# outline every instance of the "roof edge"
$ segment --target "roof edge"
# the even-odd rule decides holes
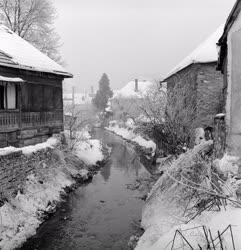
[[[198,61],[194,61],[191,63],[187,65],[183,68],[180,69],[176,71],[171,72],[171,73],[164,78],[161,82],[165,82],[167,80],[171,77],[175,75],[184,70],[193,65],[202,64],[202,65],[204,64],[208,64],[217,63],[218,61],[219,60],[216,60],[212,61],[202,62]]]
[[[222,45],[222,43],[226,38],[229,31],[237,17],[238,16],[236,12],[237,10],[238,5],[241,1],[239,0],[237,0],[232,9],[225,24],[223,33],[219,40],[217,44],[220,46]]]
[[[56,75],[63,76],[65,78],[73,78],[73,74],[72,74],[68,72],[57,71],[53,70],[54,71],[42,69],[37,69],[22,65],[16,64],[12,64],[14,65],[10,64],[0,63],[0,66],[2,66],[10,68],[20,69],[29,71],[38,72],[48,73]]]

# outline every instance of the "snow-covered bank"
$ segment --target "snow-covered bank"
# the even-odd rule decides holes
[[[109,127],[106,127],[106,129],[126,139],[136,143],[142,147],[147,148],[145,149],[150,149],[153,155],[154,155],[156,148],[156,144],[151,140],[147,140],[140,135],[137,134],[133,131],[135,127],[134,126],[133,124],[129,124],[129,127],[128,124],[127,122],[127,127],[120,127],[117,122],[112,121]]]
[[[91,139],[91,136],[86,127],[82,131],[78,131],[75,136],[75,139],[70,142],[71,145],[72,143],[73,152],[82,160],[88,165],[95,165],[95,164],[104,160],[103,147],[100,140],[95,139]],[[68,130],[64,133],[68,134]]]
[[[95,165],[96,163],[101,161],[104,160],[104,156],[102,152],[102,146],[100,140],[90,139],[88,141],[84,141],[80,143],[76,146],[75,152],[77,156],[81,159],[88,165]]]
[[[198,244],[204,249],[207,243],[202,226],[211,231],[213,239],[217,239],[215,243],[219,242],[217,237],[219,232],[221,233],[230,225],[234,226],[232,227],[236,249],[241,249],[241,242],[239,242],[241,229],[241,204],[237,202],[237,197],[240,192],[241,184],[238,172],[237,159],[225,155],[222,160],[214,160],[212,167],[209,161],[205,157],[210,154],[212,147],[212,141],[207,141],[198,145],[181,155],[164,169],[164,173],[156,183],[149,194],[143,209],[142,220],[142,225],[145,230],[145,232],[139,240],[136,250],[143,250],[172,249],[172,245],[176,229],[181,232],[194,249],[199,249]],[[224,249],[232,249],[232,243],[231,232],[228,230],[222,237]],[[184,247],[183,239],[179,234],[175,241],[175,248],[182,247],[182,249],[191,249],[188,246]],[[211,202],[211,207],[208,206],[209,202]],[[221,197],[221,200],[214,200]],[[210,186],[210,179],[212,183]]]
[[[38,151],[48,148],[52,148],[56,146],[59,142],[57,138],[51,137],[45,142],[34,145],[32,145],[20,148],[12,147],[12,146],[4,148],[0,148],[0,156],[2,156],[16,152],[21,152],[26,155],[29,155]]]
[[[29,157],[38,150],[43,150],[51,147],[51,155],[43,162],[36,162],[36,169],[35,174],[31,173],[26,177],[26,181],[15,197],[13,197],[5,202],[0,208],[0,249],[5,250],[9,250],[18,247],[30,237],[36,234],[37,229],[44,219],[46,214],[54,212],[58,203],[61,202],[63,196],[69,188],[71,188],[77,181],[84,181],[91,177],[94,173],[89,171],[88,165],[94,165],[98,162],[104,160],[101,143],[97,140],[93,140],[89,139],[83,142],[78,142],[78,151],[72,152],[65,148],[54,148],[54,145],[61,144],[58,141],[51,139],[46,143],[41,145],[22,148],[21,151],[26,153]],[[2,150],[4,156],[7,153],[16,152],[13,148]]]
[[[138,246],[134,249],[139,250],[158,250],[162,249],[171,250],[172,244],[176,230],[179,230],[185,237],[189,243],[195,249],[199,249],[198,243],[201,246],[206,244],[206,240],[202,226],[204,226],[209,229],[212,233],[213,239],[216,239],[215,244],[218,244],[217,247],[220,246],[217,241],[218,235],[218,230],[221,234],[229,225],[232,225],[232,231],[234,240],[235,248],[237,249],[241,249],[241,243],[240,239],[241,229],[241,208],[228,207],[219,212],[206,212],[199,217],[188,224],[181,224],[173,227],[169,230],[164,233],[156,240],[155,239],[159,233],[153,236],[153,244],[148,244],[141,242],[139,242]],[[222,241],[224,249],[233,249],[231,233],[228,229],[222,237],[223,241]],[[183,246],[183,238],[177,237],[175,241],[175,247],[179,247],[182,246],[182,249],[190,249],[190,247],[186,245]]]

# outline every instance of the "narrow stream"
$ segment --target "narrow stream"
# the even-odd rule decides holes
[[[36,235],[23,245],[22,250],[33,249],[41,249],[46,250],[51,249],[66,249],[73,250],[78,249],[82,250],[128,249],[128,239],[138,230],[137,226],[141,218],[141,213],[143,202],[140,198],[141,195],[138,190],[134,190],[127,189],[127,185],[135,183],[136,178],[147,171],[140,162],[139,158],[135,151],[130,147],[120,138],[102,130],[96,131],[96,138],[101,139],[103,143],[112,148],[110,159],[97,175],[95,175],[91,183],[80,187],[70,194],[67,200],[55,214],[39,228]]]

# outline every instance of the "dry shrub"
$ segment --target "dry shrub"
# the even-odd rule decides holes
[[[194,218],[203,211],[207,209],[219,209],[221,205],[225,205],[224,200],[229,198],[223,193],[220,182],[224,182],[212,166],[212,141],[206,141],[183,154],[182,154],[173,162],[164,169],[164,174],[155,185],[147,200],[147,204],[150,204],[157,199],[158,199],[160,203],[166,204],[166,207],[174,208],[176,215],[180,216],[180,218],[185,218],[187,221]]]
[[[192,146],[192,138],[194,138],[194,134],[196,111],[197,103],[195,95],[190,93],[190,88],[189,84],[183,84],[183,82],[177,82],[173,88],[166,93],[161,90],[157,91],[156,95],[150,94],[143,103],[142,109],[148,119],[144,122],[140,122],[137,129],[139,133],[147,134],[158,146],[164,153],[164,155],[172,154],[177,155],[184,152],[184,148]]]

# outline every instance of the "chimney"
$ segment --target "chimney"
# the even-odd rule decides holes
[[[135,79],[135,92],[138,92],[138,79]]]

